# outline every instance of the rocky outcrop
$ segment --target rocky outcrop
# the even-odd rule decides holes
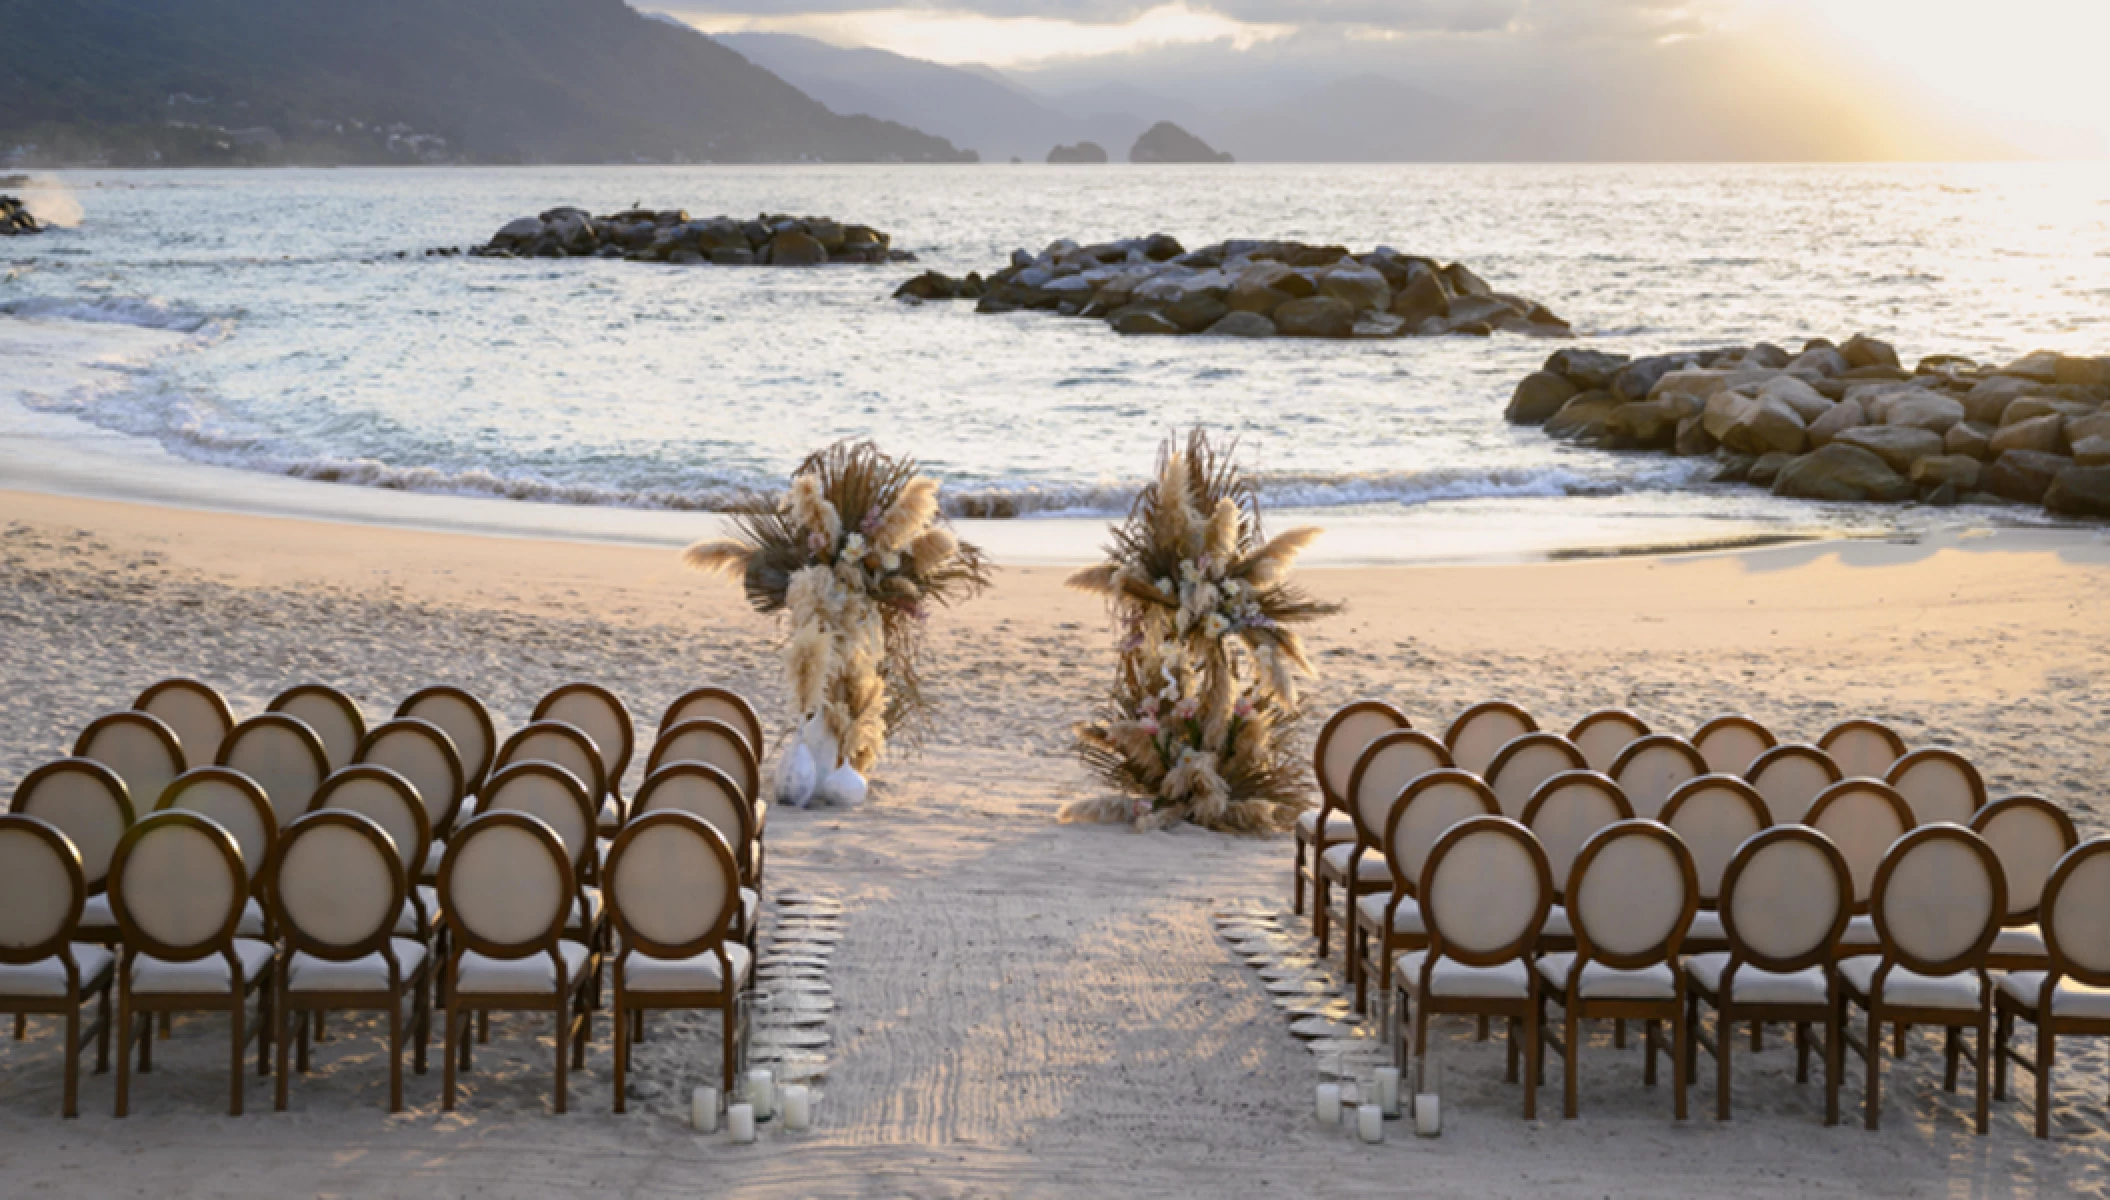
[[[1716,481],[1766,485],[1780,495],[1832,501],[2039,504],[2068,515],[2110,516],[2110,359],[2039,351],[2004,364],[1981,364],[1958,356],[1931,356],[1906,370],[1892,345],[1859,334],[1838,346],[1819,338],[1795,353],[1771,344],[1636,358],[1570,346],[1517,384],[1505,414],[1513,424],[1542,424],[1548,435],[1610,450],[1650,450],[1720,459]]]
[[[19,236],[44,232],[45,228],[18,199],[12,196],[0,195],[0,236]]]
[[[1050,164],[1104,164],[1109,162],[1109,155],[1103,147],[1091,141],[1081,141],[1073,145],[1059,145],[1051,149],[1045,161]]]
[[[1180,333],[1254,337],[1378,338],[1507,332],[1539,336],[1569,337],[1569,325],[1542,305],[1520,296],[1498,292],[1466,267],[1380,248],[1360,255],[1344,247],[1261,240],[1226,241],[1189,252],[1176,238],[1156,234],[1087,246],[1064,238],[1035,255],[1019,249],[1008,266],[981,279],[954,280],[931,272],[903,284],[894,295],[907,301],[973,297],[980,312],[1042,311],[1107,320],[1119,332],[1165,333],[1159,322],[1132,319],[1135,313],[1152,312]],[[1551,417],[1550,400],[1534,399],[1535,420]],[[1224,325],[1226,317],[1242,314],[1260,318]]]
[[[831,218],[763,214],[747,221],[731,217],[692,218],[684,211],[635,209],[599,217],[577,208],[563,207],[507,223],[486,243],[468,251],[482,257],[530,258],[598,257],[683,265],[772,266],[813,266],[831,263],[870,264],[915,260],[913,255],[890,248],[890,235],[867,226],[841,223]]]
[[[1144,132],[1131,147],[1129,162],[1141,164],[1164,163],[1229,163],[1234,161],[1230,154],[1216,151],[1201,139],[1169,121],[1161,121]]]

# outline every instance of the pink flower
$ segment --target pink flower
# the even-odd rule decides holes
[[[1180,701],[1174,710],[1174,718],[1182,720],[1192,720],[1198,715],[1199,705],[1197,700],[1190,697]]]
[[[1147,735],[1155,737],[1160,731],[1159,722],[1152,716],[1145,716],[1138,721],[1138,727]]]
[[[826,551],[830,540],[822,533],[817,531],[809,534],[807,541],[808,546],[811,553],[818,555]]]
[[[1234,706],[1234,714],[1240,718],[1250,718],[1253,714],[1254,708],[1249,697],[1241,697]]]
[[[1139,707],[1142,712],[1154,716],[1160,711],[1161,702],[1158,696],[1151,695],[1144,698]]]

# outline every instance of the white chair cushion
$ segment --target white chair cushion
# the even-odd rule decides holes
[[[226,959],[217,953],[189,962],[172,962],[141,954],[133,961],[131,991],[144,994],[178,994],[225,995],[232,989]],[[276,948],[268,942],[238,937],[231,945],[242,967],[245,984],[254,982],[275,956]]]
[[[578,932],[599,921],[603,907],[602,895],[599,889],[589,887],[580,889],[582,895],[573,907],[571,918],[566,927],[566,933]]]
[[[414,937],[420,934],[417,918],[417,909],[410,898],[406,897],[402,912],[392,934],[397,937]],[[437,928],[442,921],[436,888],[429,885],[418,885],[416,891],[422,903],[426,917],[432,927]]]
[[[1975,1011],[1983,1000],[1978,973],[1970,971],[1939,977],[1924,976],[1900,967],[1893,967],[1886,979],[1882,1000],[1886,1005]],[[1838,968],[1841,978],[1856,995],[1867,998],[1870,994],[1874,975],[1882,961],[1880,956],[1859,956],[1841,962]]]
[[[1670,999],[1676,996],[1675,979],[1667,962],[1636,969],[1618,969],[1594,960],[1584,965],[1581,983],[1582,999]],[[1565,952],[1543,956],[1537,963],[1542,979],[1557,987],[1566,988],[1577,955]]]
[[[2032,925],[2001,929],[1990,948],[1990,954],[2013,957],[2027,957],[2048,960],[2048,950],[2043,939],[2040,926]]]
[[[1365,882],[1390,883],[1391,877],[1389,865],[1382,854],[1372,850],[1364,854],[1359,865],[1358,880]],[[1324,852],[1324,858],[1336,875],[1345,877],[1355,845],[1351,842],[1331,845]]]
[[[382,992],[388,990],[388,972],[386,962],[378,952],[355,960],[340,962],[327,960],[297,952],[291,956],[288,978],[288,990],[302,992]],[[413,977],[427,955],[423,943],[414,940],[395,937],[392,947],[399,969],[399,979],[406,981]]]
[[[1719,912],[1711,910],[1697,910],[1681,946],[1688,946],[1696,942],[1726,944],[1726,935]]]
[[[710,952],[684,959],[656,959],[634,950],[624,965],[623,985],[627,990],[637,992],[714,992],[722,990],[724,986],[717,954]],[[745,945],[729,940],[725,943],[726,957],[733,969],[737,985],[744,985],[752,969],[752,956]]]
[[[1329,812],[1323,842],[1329,845],[1340,842],[1353,842],[1355,835],[1354,819],[1342,810],[1336,809]],[[1297,827],[1307,841],[1315,840],[1318,826],[1319,809],[1307,809],[1299,815]]]
[[[1875,949],[1880,947],[1880,939],[1871,916],[1863,914],[1851,917],[1837,944],[1842,949]]]
[[[612,796],[605,796],[598,811],[598,823],[604,827],[615,827],[621,824],[621,814]]]
[[[421,874],[421,880],[435,880],[438,874],[441,862],[445,854],[446,844],[436,838],[430,843]]]
[[[1419,935],[1426,932],[1418,904],[1412,897],[1403,897],[1393,917],[1392,932]],[[1382,926],[1385,910],[1391,901],[1390,891],[1363,894],[1358,899],[1358,907],[1364,918],[1373,926]]]
[[[1824,971],[1816,967],[1788,973],[1770,972],[1747,962],[1739,966],[1734,977],[1733,1002],[1747,1004],[1823,1005],[1828,1001]],[[1719,997],[1721,977],[1730,957],[1728,953],[1706,953],[1684,959],[1687,976],[1713,994]]]
[[[1541,929],[1541,938],[1569,938],[1573,936],[1572,924],[1564,906],[1556,904],[1549,907],[1547,918]]]
[[[54,956],[36,962],[25,964],[0,964],[0,996],[52,998],[66,995],[66,977],[64,964]],[[109,949],[90,943],[81,943],[70,947],[78,972],[78,982],[84,992],[93,986],[100,975],[110,968],[114,955]]]
[[[455,987],[464,994],[483,994],[504,993],[538,995],[549,995],[555,992],[555,973],[548,952],[538,952],[522,959],[496,959],[468,950],[462,954]],[[565,964],[568,979],[576,983],[588,956],[588,948],[581,943],[559,940],[557,950]]]
[[[2089,986],[2068,978],[2061,978],[2053,999],[2054,1016],[2087,1019],[2110,1019],[2110,989]],[[2000,990],[2032,1012],[2036,1012],[2046,974],[2040,970],[2008,973],[1999,984]]]
[[[1446,958],[1438,958],[1430,976],[1430,989],[1433,994],[1443,996],[1493,998],[1526,998],[1529,994],[1528,966],[1522,958],[1488,967],[1469,966]],[[1415,951],[1402,957],[1396,968],[1396,976],[1405,990],[1418,991],[1428,951]]]
[[[77,930],[79,934],[100,933],[114,934],[118,928],[107,892],[86,897]]]
[[[755,890],[743,887],[740,889],[742,929],[746,930],[754,930],[759,910],[759,895]]]
[[[236,937],[259,939],[264,938],[266,927],[264,911],[257,898],[251,897],[245,903],[242,915],[236,929]]]

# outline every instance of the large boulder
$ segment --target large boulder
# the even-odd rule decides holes
[[[1913,463],[1909,475],[1912,482],[1926,490],[1946,484],[1954,486],[1959,493],[1977,491],[1984,465],[1974,458],[1952,455],[1937,455],[1920,459]]]
[[[2072,460],[2064,456],[2025,450],[2015,450],[2002,455],[1983,471],[1980,482],[1983,490],[2004,498],[2032,504],[2041,503],[2050,487],[2060,472],[2074,465]]]
[[[1431,318],[1443,318],[1448,317],[1452,295],[1436,271],[1424,268],[1411,274],[1409,281],[1394,297],[1390,308],[1393,313],[1416,325]]]
[[[2043,497],[2044,506],[2053,512],[2076,516],[2110,517],[2110,466],[2077,466],[2062,469],[2055,477]]]
[[[1983,461],[1993,457],[1990,450],[1991,437],[1995,431],[1990,426],[1967,420],[1951,427],[1944,435],[1945,450],[1952,455],[1961,454]]]
[[[1613,380],[1632,360],[1626,355],[1582,348],[1570,347],[1557,351],[1547,359],[1544,370],[1562,376],[1584,390],[1609,390]]]
[[[1263,338],[1275,336],[1277,332],[1275,325],[1267,316],[1251,311],[1235,311],[1228,314],[1204,331],[1208,335],[1247,338]]]
[[[1923,429],[1885,425],[1881,426],[1864,426],[1840,432],[1833,440],[1833,444],[1845,444],[1870,452],[1880,458],[1894,471],[1901,475],[1908,475],[1914,463],[1921,459],[1944,454],[1945,444],[1942,436]]]
[[[1614,395],[1625,401],[1634,401],[1646,398],[1654,387],[1666,374],[1690,364],[1691,360],[1688,356],[1658,356],[1634,360],[1614,378],[1611,389]]]
[[[2045,384],[2056,383],[2060,355],[2052,351],[2041,350],[2024,356],[1996,369],[1997,374],[2022,378]]]
[[[2110,357],[2091,358],[2062,355],[2057,358],[2054,368],[2054,382],[2060,385],[2072,385],[2099,388],[2110,387]]]
[[[1857,333],[1838,348],[1839,352],[1849,366],[1855,368],[1878,367],[1899,368],[1901,364],[1894,348],[1889,344]]]
[[[1877,456],[1865,449],[1836,441],[1788,464],[1776,477],[1772,490],[1778,495],[1813,500],[1843,502],[1901,502],[1915,497],[1914,486]]]
[[[1348,303],[1331,296],[1314,296],[1286,302],[1274,311],[1273,321],[1284,336],[1319,338],[1345,338],[1351,336],[1355,323],[1355,311]]]
[[[1986,425],[1998,426],[2009,404],[2017,398],[2036,394],[2042,390],[2041,386],[2029,380],[1995,375],[1975,384],[1962,399],[1966,412],[1966,419]]]
[[[1712,454],[1718,449],[1719,442],[1705,429],[1701,415],[1686,416],[1679,422],[1673,445],[1673,453],[1683,457],[1694,457]]]
[[[1779,400],[1793,410],[1806,425],[1830,411],[1835,403],[1818,393],[1811,385],[1794,376],[1782,374],[1769,380],[1759,389],[1759,395]]]
[[[2054,413],[2023,419],[2003,426],[1992,434],[1989,450],[1992,457],[1996,459],[2011,451],[2029,451],[2047,454],[2059,454],[2064,448],[2064,418]]]
[[[1577,387],[1561,375],[1541,371],[1525,377],[1517,386],[1505,413],[1505,419],[1514,424],[1536,425],[1544,423],[1578,393]]]
[[[1805,424],[1792,408],[1783,401],[1771,396],[1759,396],[1742,408],[1720,436],[1721,445],[1735,452],[1761,456],[1770,453],[1800,454],[1807,446],[1807,430]]]
[[[1812,343],[1788,364],[1787,369],[1799,374],[1812,373],[1821,378],[1833,378],[1844,374],[1851,366],[1837,348],[1825,343]]]
[[[1216,324],[1231,312],[1230,307],[1209,290],[1198,289],[1184,294],[1163,309],[1163,315],[1186,332],[1199,332]]]
[[[1385,311],[1391,303],[1391,291],[1383,274],[1352,259],[1344,259],[1320,279],[1320,293],[1348,303],[1355,311]]]
[[[1654,399],[1673,394],[1692,396],[1703,402],[1729,386],[1731,377],[1728,371],[1694,367],[1688,367],[1669,371],[1661,376],[1650,389],[1649,398]]]
[[[2096,436],[2081,439],[2072,443],[2073,458],[2079,466],[2092,467],[2110,465],[2110,436]]]
[[[1658,400],[1644,401],[1620,405],[1606,420],[1606,432],[1614,437],[1622,448],[1666,450],[1674,446],[1680,422],[1698,412],[1691,398],[1673,396]]]
[[[1744,393],[1735,391],[1722,391],[1705,401],[1701,416],[1703,426],[1709,434],[1718,440],[1725,436],[1730,426],[1734,424],[1748,407],[1756,402],[1754,398]]]
[[[1811,443],[1815,448],[1828,444],[1841,433],[1868,423],[1867,416],[1860,402],[1854,399],[1847,399],[1834,404],[1831,409],[1809,423],[1808,430]]]
[[[1115,314],[1109,322],[1114,331],[1120,334],[1134,336],[1152,336],[1179,335],[1186,331],[1158,310],[1146,308],[1132,308]]]
[[[1607,391],[1594,390],[1577,394],[1545,423],[1545,431],[1549,436],[1587,441],[1602,437],[1613,412],[1622,404]]]
[[[1923,429],[1938,434],[1945,434],[1947,430],[1964,420],[1965,408],[1960,400],[1946,395],[1915,389],[1912,393],[1889,398],[1883,417],[1885,424]]]
[[[2103,412],[2090,415],[2067,418],[2064,430],[2065,435],[2070,444],[2091,438],[2110,437],[2110,412]]]
[[[544,224],[540,219],[533,217],[522,217],[509,222],[498,231],[491,240],[493,245],[533,241],[543,233]]]
[[[793,230],[776,234],[770,241],[768,263],[773,266],[809,266],[825,264],[828,260],[828,253],[822,243],[810,235]]]

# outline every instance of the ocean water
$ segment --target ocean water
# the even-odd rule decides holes
[[[1706,465],[1569,448],[1500,420],[1510,387],[1560,344],[1509,336],[1333,344],[1120,338],[1099,323],[1035,314],[976,316],[970,304],[901,305],[888,293],[916,270],[991,270],[1015,248],[1168,231],[1193,247],[1229,236],[1280,237],[1394,248],[1467,263],[1498,287],[1536,298],[1571,320],[1585,344],[1635,353],[1864,331],[1894,341],[1908,357],[1940,351],[2000,359],[2040,347],[2110,353],[2110,167],[2029,164],[1989,166],[1240,166],[1223,168],[865,167],[445,169],[388,171],[68,172],[43,197],[79,205],[80,225],[44,237],[0,241],[0,329],[49,333],[36,369],[0,336],[0,400],[37,416],[37,438],[67,427],[142,440],[186,463],[411,492],[636,509],[709,510],[779,482],[804,453],[837,437],[870,435],[920,459],[959,492],[1002,497],[1031,514],[1119,512],[1166,431],[1198,424],[1236,438],[1273,505],[1371,517],[1448,510],[1481,525],[1566,516],[1719,520],[1740,528],[1859,528],[1892,519],[1700,484]],[[421,257],[426,247],[471,245],[513,217],[568,203],[607,212],[636,202],[704,214],[821,213],[886,229],[921,263],[793,271]]]

